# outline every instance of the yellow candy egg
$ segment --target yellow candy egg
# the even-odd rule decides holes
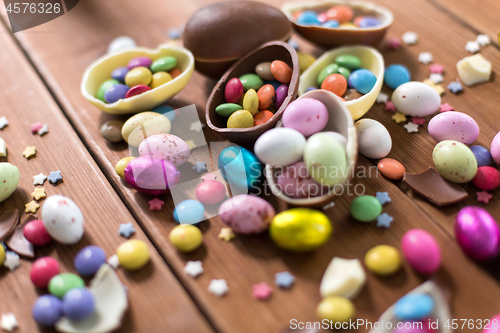
[[[243,100],[243,109],[246,110],[251,113],[252,117],[254,115],[258,112],[259,103],[259,100],[257,92],[253,89],[249,89],[245,94]]]
[[[144,241],[136,239],[132,239],[125,242],[120,245],[117,250],[117,255],[121,266],[129,270],[136,270],[141,268],[147,264],[149,260],[150,256],[148,246]]]
[[[394,247],[387,245],[380,245],[374,247],[367,252],[365,256],[365,264],[367,268],[375,274],[383,276],[391,275],[397,272],[401,267],[401,257],[399,251]]]
[[[244,128],[253,127],[254,123],[254,119],[252,115],[249,111],[244,110],[240,110],[232,113],[228,119],[227,124],[227,128]]]
[[[115,168],[116,173],[122,178],[124,178],[124,171],[125,169],[128,165],[131,160],[135,159],[135,157],[132,157],[128,156],[130,157],[125,157],[121,159],[116,163]]]
[[[347,322],[354,317],[355,312],[355,308],[352,302],[348,299],[344,297],[336,296],[328,296],[321,301],[317,308],[316,314],[322,320],[326,319],[335,323],[339,322],[340,323]]]
[[[357,27],[354,23],[348,22],[344,23],[343,23],[339,25],[338,29],[358,29],[358,25]]]
[[[171,81],[173,79],[171,75],[169,73],[165,72],[158,72],[153,75],[152,76],[152,80],[150,84],[151,89],[155,89],[155,88],[160,86],[166,83]]]
[[[183,252],[190,252],[195,250],[201,246],[203,242],[203,238],[202,233],[199,228],[193,225],[187,224],[180,224],[172,229],[169,235],[170,240],[175,247],[179,250]]]
[[[297,52],[297,53],[299,64],[300,71],[303,72],[309,68],[316,60],[316,58],[309,54],[304,53],[300,52]]]
[[[130,87],[133,87],[139,85],[144,85],[148,86],[151,82],[152,78],[152,74],[150,70],[149,69],[145,67],[140,66],[134,68],[127,73],[125,77],[125,84]]]
[[[0,265],[4,262],[6,255],[6,253],[4,248],[1,244],[0,247]]]

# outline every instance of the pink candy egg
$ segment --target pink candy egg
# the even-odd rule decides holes
[[[305,136],[310,136],[324,129],[328,121],[329,115],[326,106],[318,100],[310,98],[302,98],[290,103],[283,113],[282,120],[284,127],[295,129]]]
[[[265,231],[269,226],[272,220],[275,215],[275,211],[269,202],[257,196],[241,194],[242,195],[237,195],[223,202],[218,211],[220,219],[236,233],[243,234],[256,234]]]
[[[49,257],[41,257],[34,262],[30,271],[30,277],[35,286],[39,288],[46,288],[49,282],[52,278],[60,273],[60,269],[59,264],[55,258]]]
[[[226,189],[224,185],[220,182],[216,180],[207,180],[199,184],[196,189],[196,196],[200,202],[206,205],[213,205],[218,203],[222,201],[225,197],[226,193]]]
[[[303,161],[300,161],[286,167],[277,177],[277,189],[287,196],[293,198],[308,198],[326,194],[328,193],[328,188],[324,188],[313,179],[312,178],[309,173],[307,167]]]
[[[142,141],[139,147],[139,152],[141,156],[150,156],[154,158],[167,160],[176,166],[180,166],[186,162],[190,156],[190,150],[188,144],[180,138],[171,134],[157,134],[148,137]]]
[[[491,143],[491,147],[490,150],[492,157],[494,160],[496,162],[500,164],[500,132],[498,132],[493,139]]]
[[[48,233],[42,220],[35,220],[26,224],[23,230],[24,237],[31,243],[38,246],[45,245],[49,243],[52,239],[49,233]]]
[[[429,121],[428,127],[428,131],[432,138],[438,142],[446,140],[454,140],[468,145],[475,141],[479,134],[479,127],[476,121],[471,117],[465,113],[454,111],[446,111],[438,114]]]
[[[495,168],[488,166],[482,166],[477,169],[476,176],[471,180],[475,186],[485,191],[490,191],[496,189],[500,184],[500,173]]]
[[[411,229],[403,236],[401,244],[403,256],[413,269],[419,273],[424,274],[429,274],[433,273],[439,269],[441,262],[441,251],[439,245],[432,235],[421,229]]]
[[[170,186],[177,184],[180,178],[180,173],[172,163],[162,159],[155,159],[150,157],[142,156],[130,161],[124,171],[124,180],[140,192],[152,195],[159,195],[168,193]]]
[[[497,224],[491,215],[486,211],[479,207],[468,206],[461,209],[456,218],[456,222],[454,228],[456,238],[463,251],[470,257],[477,260],[485,260],[493,257],[497,255],[500,248],[500,230]]]
[[[138,85],[129,89],[129,90],[126,95],[126,98],[130,98],[148,91],[152,89],[148,86],[142,85]]]
[[[243,91],[244,91],[243,85],[239,79],[238,78],[234,78],[230,80],[229,80],[227,84],[226,85],[224,94],[226,102],[229,103],[239,103],[239,101],[243,95]]]

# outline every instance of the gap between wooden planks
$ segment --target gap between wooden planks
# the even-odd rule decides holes
[[[103,170],[134,215],[144,226],[167,260],[220,331],[255,331],[272,332],[282,327],[292,318],[314,320],[314,307],[319,302],[318,287],[320,278],[330,259],[335,255],[361,258],[369,248],[382,242],[398,246],[403,232],[413,227],[421,227],[436,235],[443,248],[446,267],[438,274],[454,295],[452,302],[455,318],[487,318],[500,310],[485,305],[496,303],[498,285],[494,276],[485,273],[480,267],[466,259],[452,239],[451,227],[457,208],[441,211],[417,198],[409,198],[386,179],[372,179],[366,182],[369,194],[386,189],[394,199],[385,210],[395,217],[395,223],[387,232],[373,227],[355,224],[348,216],[348,204],[352,198],[340,198],[329,214],[332,218],[336,231],[332,241],[323,249],[308,255],[294,255],[276,249],[265,235],[254,237],[240,237],[232,243],[226,244],[216,238],[222,224],[216,217],[204,226],[206,248],[191,255],[179,255],[168,243],[168,232],[175,224],[171,218],[172,201],[162,213],[150,213],[146,205],[149,198],[131,191],[113,172],[114,163],[127,153],[125,145],[108,145],[99,135],[100,124],[115,117],[102,114],[79,95],[79,85],[81,74],[87,65],[105,52],[107,45],[112,38],[123,34],[132,36],[142,45],[154,47],[161,43],[168,28],[181,26],[196,9],[209,2],[169,2],[168,6],[158,2],[147,3],[137,12],[132,2],[121,2],[119,6],[88,1],[68,14],[33,31],[60,31],[58,34],[45,35],[26,33],[17,35],[23,47],[62,106],[68,117]],[[409,67],[415,79],[422,80],[429,75],[427,67],[415,62],[419,51],[432,51],[437,61],[446,65],[448,82],[455,76],[454,63],[468,54],[463,50],[464,41],[474,37],[473,33],[425,1],[397,3],[388,1],[377,1],[394,11],[396,20],[388,36],[399,36],[407,30],[414,30],[420,34],[420,44],[395,52],[383,51],[387,63],[402,62]],[[406,134],[402,125],[395,124],[381,106],[377,104],[367,116],[384,122],[393,136],[394,146],[391,156],[403,162],[410,172],[418,172],[431,165],[430,156],[434,143],[422,128],[420,134]],[[405,267],[405,272],[391,279],[375,279],[370,276],[368,286],[355,302],[358,308],[358,317],[374,321],[384,309],[424,279]],[[268,303],[255,302],[250,296],[251,284],[265,281],[272,285],[274,272],[289,269],[298,279],[296,286],[289,292],[277,291]],[[453,96],[448,92],[442,100],[471,110],[478,105],[484,108],[476,116],[489,116],[493,111],[484,97],[493,94],[492,83],[472,88],[467,95]],[[203,116],[206,97],[215,83],[195,74],[190,83],[174,102],[180,105],[196,102],[199,114]],[[206,288],[211,278],[227,278],[231,293],[220,301],[207,294]],[[195,281],[183,275],[182,268],[186,260],[203,259],[206,274]],[[483,132],[478,141],[486,145],[495,132],[487,120],[477,119]],[[485,49],[482,53],[490,59],[494,49]],[[361,158],[360,165],[373,166],[371,161]],[[278,7],[283,1],[267,1]],[[216,139],[211,133],[207,133],[207,140]],[[436,35],[434,31],[444,31],[443,35]],[[469,288],[476,283],[480,288]]]
[[[58,244],[54,241],[49,245],[35,248],[36,258],[47,256],[55,257],[61,265],[61,272],[76,272],[73,266],[74,257],[82,247],[93,244],[102,247],[109,257],[115,253],[116,249],[125,239],[117,234],[120,223],[133,223],[137,233],[131,238],[147,241],[151,254],[151,262],[140,270],[133,272],[118,269],[117,273],[129,292],[129,309],[125,314],[121,332],[186,331],[193,328],[203,332],[212,332],[211,328],[179,283],[111,187],[76,134],[60,109],[17,45],[12,35],[0,23],[0,43],[2,50],[0,57],[0,71],[2,79],[0,83],[0,115],[8,117],[9,123],[0,133],[8,148],[8,156],[1,159],[15,165],[20,169],[21,179],[18,187],[12,196],[2,203],[1,211],[19,209],[23,223],[28,215],[24,211],[24,205],[32,200],[31,195],[35,187],[32,176],[42,172],[47,175],[51,171],[62,170],[63,181],[53,186],[47,179],[43,186],[47,196],[58,194],[67,196],[74,200],[81,209],[85,219],[85,233],[82,240],[71,246]],[[21,258],[21,267],[11,272],[5,267],[0,267],[0,313],[13,312],[19,322],[19,327],[16,332],[36,332],[40,330],[31,315],[31,308],[39,295],[44,294],[47,290],[37,290],[30,280],[29,273],[33,260]],[[31,133],[30,125],[37,121],[48,122],[50,132],[42,137]],[[28,160],[21,155],[24,147],[37,146],[37,154]],[[36,214],[41,219],[41,208]],[[39,204],[43,208],[43,198]]]

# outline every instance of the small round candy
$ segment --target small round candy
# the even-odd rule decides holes
[[[141,94],[151,90],[152,89],[148,86],[144,85],[138,85],[131,88],[130,88],[126,95],[126,98],[130,98]]]
[[[341,75],[347,80],[348,80],[351,73],[352,72],[348,69],[344,67],[340,67],[337,69],[337,73]]]
[[[492,159],[492,157],[488,149],[484,147],[476,145],[472,146],[470,146],[470,148],[476,158],[477,163],[478,167],[487,166],[491,165]]]
[[[305,25],[318,25],[321,23],[319,22],[317,14],[313,11],[304,11],[297,17],[296,21],[298,24]]]
[[[248,91],[249,89],[253,89],[257,92],[264,84],[264,82],[258,75],[249,73],[251,74],[245,74],[239,77],[239,79],[242,84],[245,91]]]
[[[271,62],[263,62],[261,63],[260,63],[256,66],[255,71],[260,78],[267,81],[273,81],[274,79],[274,77],[271,72]]]
[[[273,117],[275,115],[270,111],[266,110],[262,110],[264,111],[261,111],[254,116],[254,126],[257,126],[265,123]]]
[[[167,72],[175,68],[176,67],[178,62],[176,58],[172,56],[167,56],[154,61],[151,65],[151,70],[153,73],[162,72]]]
[[[302,73],[310,67],[316,60],[317,59],[313,56],[312,55],[300,52],[297,52],[299,63],[300,72]]]
[[[323,68],[319,74],[318,73],[317,82],[318,86],[322,86],[321,85],[323,82],[329,75],[337,73],[339,67],[338,65],[333,63]]]
[[[324,23],[321,26],[325,28],[335,28],[339,27],[339,22],[336,20],[330,19],[332,20],[328,20]]]
[[[377,18],[369,16],[364,16],[366,17],[363,17],[359,20],[357,25],[361,28],[367,28],[379,26],[381,23]]]
[[[408,69],[404,66],[400,64],[394,64],[389,66],[385,69],[384,76],[384,81],[386,85],[393,89],[395,89],[401,85],[410,81],[411,79],[411,75]]]
[[[84,287],[85,285],[84,281],[77,275],[70,273],[63,273],[53,277],[50,281],[48,285],[48,289],[50,293],[62,299],[66,293],[70,290],[75,288]]]
[[[344,23],[349,22],[353,19],[354,13],[352,9],[350,7],[346,6],[334,6],[327,11],[327,18],[330,19],[334,19],[338,21],[340,23]]]
[[[180,224],[173,228],[169,235],[170,240],[175,247],[179,250],[183,252],[191,252],[195,250],[201,246],[203,242],[203,238],[202,233],[199,228],[193,225],[187,224]]]
[[[103,249],[97,246],[87,246],[81,250],[76,256],[74,260],[74,264],[76,269],[81,275],[88,276],[94,275],[100,267],[100,266],[106,262],[106,255]]]
[[[361,67],[361,63],[360,59],[354,56],[348,54],[344,54],[337,57],[336,56],[335,62],[338,66],[346,68],[350,70],[355,70]]]
[[[114,79],[110,79],[101,84],[100,88],[98,89],[97,98],[102,101],[105,102],[106,102],[105,95],[106,91],[112,86],[120,83],[118,80]]]
[[[36,301],[32,309],[32,315],[35,320],[40,326],[47,327],[53,326],[63,315],[63,302],[58,298],[52,295],[41,295]]]
[[[328,296],[323,299],[318,306],[316,312],[318,317],[323,320],[327,320],[340,323],[347,322],[354,317],[355,312],[355,308],[352,302],[348,299],[344,297],[338,296]]]
[[[189,199],[183,201],[176,205],[173,214],[174,218],[178,223],[183,224],[196,224],[204,220],[205,209],[202,203],[195,200]]]
[[[138,57],[129,61],[128,66],[128,67],[130,70],[137,67],[145,67],[149,68],[151,66],[152,62],[152,61],[150,58],[146,57]]]
[[[351,73],[349,77],[349,84],[361,94],[367,94],[372,90],[375,85],[377,78],[371,71],[364,69],[360,69]]]
[[[402,252],[405,259],[416,272],[423,274],[431,274],[438,270],[441,264],[441,251],[439,245],[432,235],[421,229],[412,229],[407,231],[403,237],[401,243]]]
[[[139,85],[144,85],[148,87],[151,82],[152,78],[152,74],[150,70],[148,68],[140,66],[141,67],[136,67],[129,71],[126,76],[125,79],[125,84],[129,87],[133,87]]]
[[[147,264],[149,260],[150,256],[148,246],[144,241],[136,239],[132,239],[125,242],[120,245],[117,250],[117,255],[121,266],[129,270],[136,270],[141,268]]]
[[[323,81],[321,85],[321,89],[327,90],[331,92],[340,97],[343,96],[347,88],[347,82],[344,77],[340,74],[331,74]]]
[[[158,72],[154,74],[153,74],[151,83],[150,84],[151,89],[154,89],[162,85],[171,81],[172,81],[173,78],[172,77],[169,73],[165,72]]]
[[[104,98],[106,102],[110,104],[113,103],[117,102],[118,100],[125,99],[129,88],[128,86],[121,84],[114,84],[107,89],[104,95]]]
[[[174,68],[174,69],[168,72],[172,77],[174,79],[182,74],[181,70],[178,68]]]
[[[128,165],[130,161],[135,159],[135,157],[125,157],[121,159],[120,159],[115,166],[115,170],[118,175],[122,178],[124,178],[124,171],[125,169]]]
[[[374,197],[369,195],[363,195],[359,196],[353,200],[350,206],[350,212],[353,217],[357,220],[361,222],[370,222],[374,220],[379,216],[382,211],[382,206],[378,200]]]
[[[253,115],[254,115],[258,112],[259,108],[259,98],[257,92],[253,89],[249,89],[245,94],[243,98],[243,109],[249,112]]]
[[[353,20],[352,23],[353,23],[357,26],[359,26],[359,22],[362,21],[360,20],[366,17],[365,15],[358,15],[360,16],[356,16]]]
[[[478,167],[476,174],[472,180],[473,184],[480,189],[487,191],[491,191],[497,188],[500,184],[500,174],[497,169],[489,166]]]
[[[284,84],[288,84],[291,82],[292,74],[292,70],[289,65],[284,62],[279,60],[276,60],[271,63],[271,72],[275,79],[280,82]]]
[[[28,222],[25,226],[23,230],[24,237],[31,243],[36,246],[40,246],[48,244],[52,239],[49,233],[48,233],[42,220],[33,220],[35,221]]]
[[[244,89],[242,82],[237,78],[232,79],[227,82],[224,93],[225,99],[227,103],[231,103],[238,104],[240,100],[243,95]]]
[[[102,137],[106,139],[108,141],[113,143],[123,141],[123,138],[121,132],[124,122],[120,120],[112,120],[103,124],[101,128],[101,133]]]
[[[400,299],[395,303],[394,308],[394,314],[398,319],[403,320],[418,320],[423,319],[429,316],[433,311],[435,307],[435,303],[433,298],[427,294],[413,293],[405,296]]]
[[[257,93],[259,104],[258,109],[261,110],[266,110],[271,106],[275,99],[275,89],[272,85],[268,84],[267,84],[262,87],[261,87]]]
[[[394,180],[399,180],[403,178],[405,171],[406,171],[404,166],[398,161],[390,158],[384,158],[378,162],[377,167],[381,174],[385,177]]]
[[[94,295],[86,288],[82,287],[73,289],[67,292],[63,300],[63,309],[65,316],[72,320],[82,320],[86,318],[91,315],[94,311],[95,306],[95,302]]]
[[[276,90],[276,95],[274,103],[276,108],[277,109],[281,108],[282,105],[288,94],[288,85],[284,84],[281,84]]]
[[[30,271],[30,278],[34,285],[39,288],[46,288],[53,277],[57,276],[60,272],[59,264],[55,258],[49,257],[41,257],[34,262]]]
[[[0,245],[0,264],[3,264],[4,261],[6,256],[5,248],[4,247]]]
[[[198,199],[202,204],[207,205],[213,205],[218,203],[225,199],[226,191],[226,187],[220,182],[216,180],[207,180],[199,184],[196,189],[196,195]]]
[[[129,70],[127,67],[119,67],[114,70],[113,70],[111,74],[112,78],[120,82],[120,83],[124,83],[125,81],[125,77]]]
[[[401,257],[398,250],[392,246],[386,245],[380,245],[375,247],[374,247],[367,252],[365,256],[365,264],[369,270],[378,275],[384,276],[391,275],[397,272],[401,267]]]
[[[229,117],[227,123],[227,128],[244,128],[253,127],[254,123],[254,119],[252,115],[249,111],[245,110],[240,110],[232,113]]]

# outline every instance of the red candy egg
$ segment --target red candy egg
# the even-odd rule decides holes
[[[26,224],[23,230],[24,237],[31,243],[38,246],[48,244],[52,239],[45,227],[42,220],[35,220]]]
[[[473,184],[480,189],[486,191],[490,191],[496,189],[500,184],[500,173],[495,168],[488,166],[482,166],[477,169],[477,172],[475,176],[472,180]]]
[[[30,273],[30,277],[35,286],[41,288],[46,288],[49,282],[52,278],[60,273],[59,262],[58,264],[57,260],[51,257],[42,257],[35,261],[32,266]]]
[[[204,204],[208,205],[212,205],[216,204],[220,202],[225,198],[226,192],[226,187],[220,182],[216,180],[207,180],[199,184],[196,190],[196,195],[199,201]]]

